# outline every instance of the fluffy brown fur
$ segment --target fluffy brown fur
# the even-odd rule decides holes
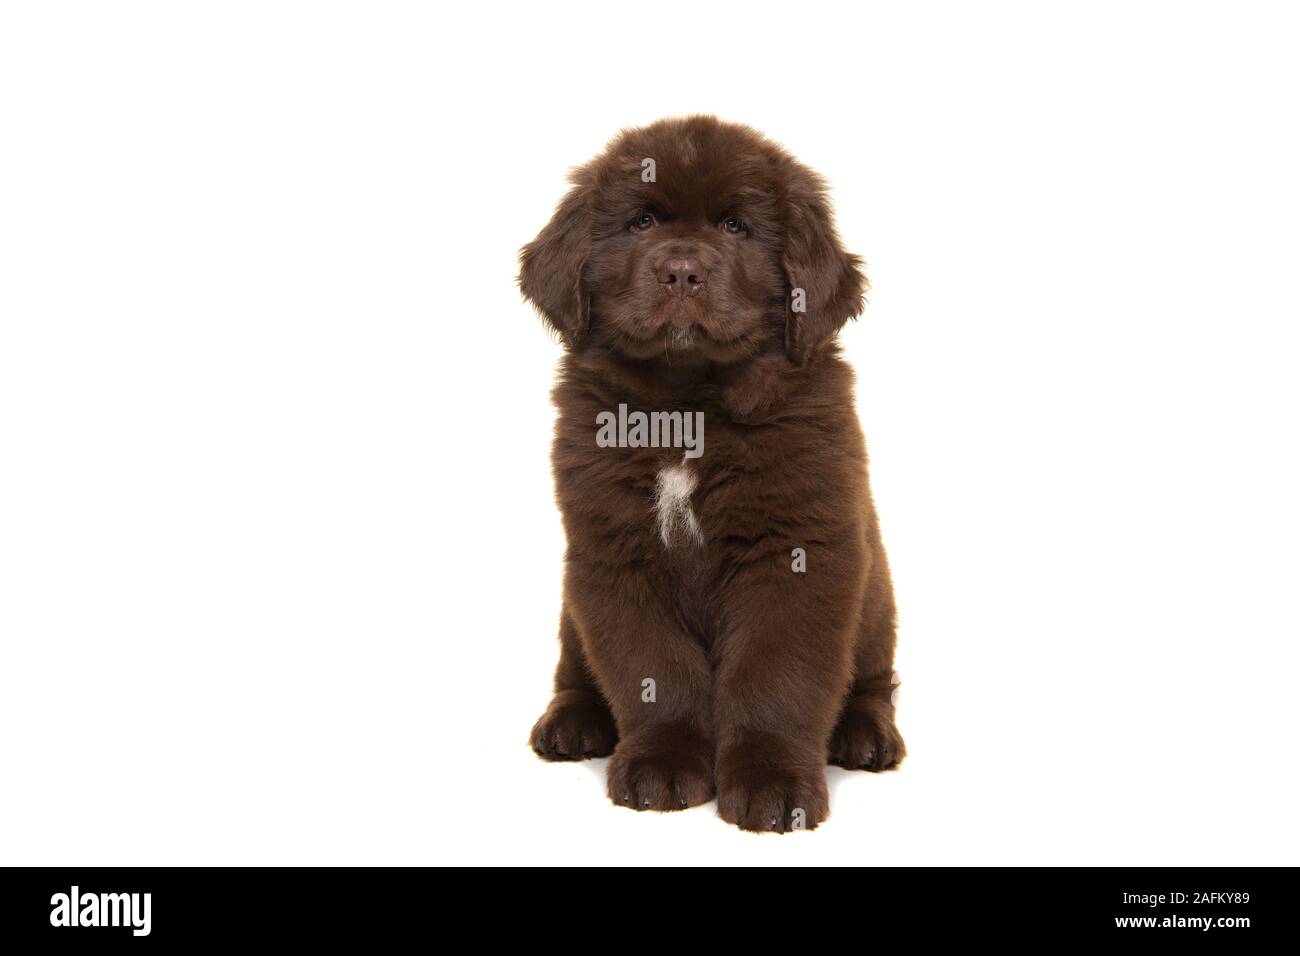
[[[891,583],[868,485],[866,452],[852,397],[852,373],[832,340],[845,321],[861,312],[866,284],[859,259],[842,251],[820,178],[750,128],[698,116],[623,132],[601,156],[573,172],[573,186],[542,233],[521,252],[520,288],[566,345],[553,398],[559,411],[552,464],[568,542],[555,697],[532,731],[531,746],[545,759],[569,760],[610,755],[607,790],[614,803],[640,810],[675,810],[717,798],[721,817],[749,831],[815,828],[829,813],[824,764],[876,771],[895,767],[905,753],[890,701],[896,618]],[[704,412],[703,456],[683,462],[682,448],[597,446],[597,416],[624,403],[630,410]],[[688,499],[700,539],[677,527],[666,539],[655,511],[659,475],[681,465],[694,483]],[[644,182],[645,159],[654,160],[654,182]],[[798,571],[794,549],[804,549],[807,570]]]

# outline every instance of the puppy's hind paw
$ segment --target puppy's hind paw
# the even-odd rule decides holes
[[[851,770],[882,771],[896,768],[906,755],[904,742],[894,722],[892,705],[887,701],[860,695],[849,700],[831,737],[828,749],[828,762]]]
[[[595,692],[571,691],[559,691],[533,728],[530,737],[530,746],[543,759],[555,761],[573,761],[607,756],[613,752],[618,740],[616,725],[607,705]]]

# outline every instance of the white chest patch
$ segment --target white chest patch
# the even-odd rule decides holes
[[[665,547],[671,548],[676,540],[689,540],[697,546],[704,545],[703,534],[692,508],[690,498],[696,487],[697,479],[685,458],[682,464],[659,471],[653,500],[660,536]]]

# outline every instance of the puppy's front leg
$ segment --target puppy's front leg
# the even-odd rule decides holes
[[[715,721],[718,743],[716,774],[719,813],[725,820],[747,830],[784,832],[796,829],[812,829],[829,814],[825,769],[828,741],[851,681],[853,635],[861,588],[859,553],[834,554],[822,549],[819,573],[793,573],[778,560],[742,568],[734,578],[727,602],[731,624],[718,651],[715,693]]]
[[[712,683],[710,666],[702,646],[677,623],[661,584],[657,586],[645,566],[632,561],[618,566],[581,556],[571,557],[566,572],[566,599],[578,626],[585,657],[616,719],[619,741],[607,769],[608,794],[613,802],[639,810],[676,810],[708,801],[713,795],[713,737],[710,724]]]

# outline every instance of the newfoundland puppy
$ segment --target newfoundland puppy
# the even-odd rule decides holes
[[[577,170],[549,225],[521,251],[520,288],[566,347],[557,376],[553,470],[568,543],[554,698],[531,732],[531,746],[546,760],[577,760],[608,755],[608,795],[614,803],[637,810],[674,811],[716,798],[722,818],[748,831],[813,829],[829,813],[825,763],[875,772],[895,767],[905,754],[890,698],[896,623],[891,581],[868,484],[866,451],[853,403],[853,378],[834,341],[839,328],[862,310],[867,283],[858,258],[842,250],[821,178],[753,129],[694,115],[623,132],[597,158]]]

